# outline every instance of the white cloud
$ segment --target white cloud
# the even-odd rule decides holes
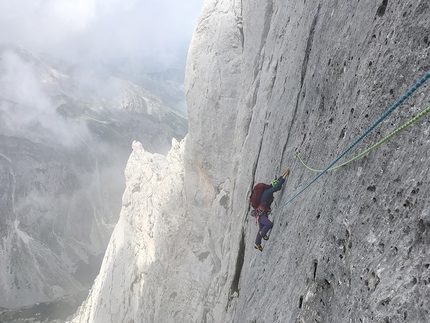
[[[53,1],[49,3],[51,4],[46,6],[46,16],[50,17],[55,24],[62,25],[67,29],[74,31],[79,31],[85,29],[91,21],[96,18],[96,5],[95,1],[81,0],[76,0],[72,1]]]
[[[46,52],[65,59],[77,61],[94,60],[102,60],[118,57],[132,57],[163,56],[167,60],[173,60],[172,56],[185,55],[187,50],[198,15],[205,0],[74,0],[8,0],[0,2],[0,43],[7,42],[15,43],[33,51]]]
[[[1,73],[0,82],[0,120],[2,121],[3,131],[5,134],[27,138],[36,141],[43,141],[48,140],[67,145],[79,144],[81,139],[84,139],[88,133],[87,127],[82,124],[68,122],[56,112],[56,107],[52,104],[50,99],[42,88],[43,84],[41,81],[43,74],[41,67],[31,62],[27,62],[11,51],[5,51],[0,58],[0,69]]]

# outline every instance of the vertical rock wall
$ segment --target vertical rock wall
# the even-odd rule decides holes
[[[239,281],[239,297],[233,299],[229,308],[234,322],[424,322],[428,320],[428,245],[430,237],[428,202],[428,117],[420,120],[369,154],[339,170],[327,173],[291,203],[273,212],[275,226],[262,254],[251,249],[257,230],[245,216],[245,201],[253,181],[267,181],[288,166],[293,166],[291,174],[277,201],[280,206],[313,179],[316,175],[305,168],[294,158],[294,151],[306,135],[301,155],[311,167],[323,169],[429,70],[429,7],[426,1],[411,3],[396,1],[319,2],[315,1],[296,2],[264,1],[259,4],[264,10],[248,3],[243,10],[244,48],[243,83],[252,84],[244,89],[238,106],[252,115],[248,135],[240,145],[245,148],[238,155],[237,188],[233,195],[233,214],[242,213],[244,226],[248,225],[244,262]],[[426,83],[351,151],[342,161],[354,156],[383,138],[429,105],[430,94]]]
[[[304,161],[314,168],[324,168],[430,69],[429,57],[430,9],[426,1],[302,1],[208,1],[204,5],[190,49],[186,77],[186,91],[189,108],[189,133],[185,142],[176,144],[166,159],[144,152],[136,143],[127,168],[127,184],[120,221],[112,237],[100,275],[75,322],[423,322],[428,320],[430,272],[428,246],[430,242],[429,187],[429,120],[424,117],[366,156],[340,169],[324,175],[289,205],[282,204],[317,176],[294,159],[295,149],[307,135],[300,152]],[[262,253],[253,248],[257,228],[249,214],[248,198],[254,183],[271,180],[288,166],[293,168],[283,190],[276,197],[277,207],[271,216],[275,225]],[[342,161],[354,156],[383,138],[430,104],[428,85],[424,85],[358,144]]]

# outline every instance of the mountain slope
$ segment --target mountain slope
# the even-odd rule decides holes
[[[141,150],[136,146],[128,164],[128,172],[142,172],[146,177],[129,177],[120,219],[128,225],[118,226],[110,241],[109,254],[88,298],[73,322],[157,321],[168,322],[423,322],[427,321],[430,272],[427,247],[430,241],[429,194],[429,133],[428,118],[422,119],[364,157],[338,170],[325,174],[290,204],[283,204],[314,179],[316,174],[301,166],[295,157],[295,150],[306,137],[301,148],[302,158],[313,168],[323,168],[344,150],[429,70],[429,7],[424,0],[412,3],[380,1],[338,2],[257,1],[249,2],[207,0],[196,27],[188,58],[185,87],[189,109],[189,132],[185,141],[179,145],[184,150],[172,149],[176,163],[161,161],[146,153],[137,161]],[[283,190],[275,196],[278,207],[271,216],[275,225],[262,253],[253,248],[257,229],[249,215],[249,196],[254,183],[271,180],[288,166],[293,168]],[[361,141],[345,158],[352,157],[378,141],[428,106],[430,99],[428,85],[424,84],[404,103]]]
[[[0,209],[0,230],[2,234],[0,245],[0,307],[14,308],[52,300],[65,295],[72,295],[83,290],[88,290],[98,271],[110,236],[117,221],[121,205],[121,196],[124,190],[124,168],[134,139],[140,140],[150,152],[166,153],[170,148],[172,138],[182,139],[186,132],[187,124],[184,117],[164,106],[156,96],[131,82],[112,77],[101,77],[88,70],[84,71],[71,68],[64,63],[57,66],[28,52],[24,49],[9,45],[0,47],[0,178],[1,182]]]

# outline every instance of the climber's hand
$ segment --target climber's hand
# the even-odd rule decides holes
[[[290,171],[290,167],[288,167],[284,172],[282,175],[282,176],[285,180],[286,177],[286,175],[287,177]]]

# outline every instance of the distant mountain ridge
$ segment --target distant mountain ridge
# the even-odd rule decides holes
[[[41,59],[19,47],[9,45],[0,47],[0,63],[3,68],[0,83],[6,85],[0,88],[0,113],[13,115],[16,111],[10,112],[10,103],[18,107],[23,106],[20,110],[22,114],[27,113],[26,120],[16,121],[4,135],[16,135],[19,130],[18,136],[23,137],[28,133],[30,139],[35,140],[31,135],[31,130],[34,125],[38,124],[50,131],[58,124],[63,124],[71,133],[78,131],[81,140],[86,122],[97,122],[115,127],[127,121],[133,129],[133,138],[126,138],[131,142],[135,140],[142,140],[149,151],[166,153],[170,144],[170,139],[174,137],[179,140],[184,137],[187,131],[187,120],[177,112],[165,106],[159,98],[147,90],[129,81],[120,79],[112,76],[99,75],[92,71],[69,66],[62,62],[62,70],[53,67]],[[166,132],[167,136],[165,140],[160,141],[162,132]],[[22,78],[27,78],[25,87],[21,84]],[[19,129],[19,126],[25,126],[25,129]],[[13,64],[13,68],[7,67]]]
[[[173,138],[181,140],[187,132],[187,119],[177,112],[165,106],[159,98],[147,90],[129,81],[70,66],[66,62],[53,61],[51,65],[49,56],[39,57],[17,46],[0,45],[0,229],[3,238],[0,243],[0,307],[18,307],[51,300],[88,289],[97,271],[121,207],[121,196],[124,190],[124,168],[131,151],[131,143],[135,140],[143,141],[145,149],[154,153],[165,153],[170,149]]]

